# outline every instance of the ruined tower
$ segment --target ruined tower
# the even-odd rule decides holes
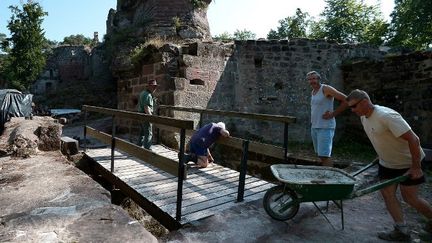
[[[211,38],[206,12],[211,0],[117,0],[117,9],[109,12],[107,23],[107,36],[117,35],[133,35],[133,37],[142,38],[155,36],[166,37],[176,37],[183,39],[210,40]]]

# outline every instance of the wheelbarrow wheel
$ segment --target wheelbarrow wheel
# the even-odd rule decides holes
[[[297,199],[296,193],[292,190],[282,185],[280,185],[269,189],[264,196],[263,203],[264,208],[267,213],[274,219],[281,221],[285,221],[294,217],[297,213],[299,209],[299,203],[295,202]],[[290,203],[292,205],[286,205]]]

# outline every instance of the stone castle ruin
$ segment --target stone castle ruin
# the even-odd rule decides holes
[[[254,40],[225,43],[212,42],[205,11],[212,0],[199,1],[187,0],[117,0],[117,10],[111,9],[108,15],[105,47],[110,60],[110,70],[117,87],[117,109],[136,111],[137,96],[145,87],[147,80],[155,78],[159,84],[156,94],[158,104],[293,116],[297,117],[297,122],[289,127],[289,141],[310,141],[310,88],[305,79],[305,74],[312,70],[320,71],[325,81],[347,94],[356,87],[370,92],[374,102],[394,108],[407,118],[416,133],[420,135],[424,147],[432,147],[432,133],[430,127],[432,116],[432,99],[430,95],[432,88],[432,53],[427,52],[396,55],[383,52],[376,47],[362,44],[355,45],[334,43],[329,41],[304,39],[280,40]],[[278,144],[282,144],[283,124],[221,117],[235,136]],[[357,117],[346,111],[343,116],[338,117],[338,135],[364,137]],[[121,126],[123,131],[136,133],[138,129],[133,122],[122,121]],[[198,115],[176,112],[165,115],[174,115],[179,118],[199,119]],[[137,47],[141,47],[138,60],[133,54]],[[175,144],[175,138],[167,135],[168,143]],[[203,116],[204,123],[217,119]],[[158,39],[160,43],[155,43],[153,39]]]

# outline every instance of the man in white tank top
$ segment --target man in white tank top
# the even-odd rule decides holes
[[[321,165],[328,166],[333,166],[331,159],[332,144],[336,126],[336,122],[335,117],[347,108],[346,95],[329,85],[323,84],[321,82],[321,77],[319,73],[315,71],[307,72],[306,78],[312,88],[311,97],[311,133],[314,149],[320,159]],[[339,100],[340,104],[334,111],[334,99]]]

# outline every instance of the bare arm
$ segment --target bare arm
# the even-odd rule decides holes
[[[412,164],[410,169],[407,174],[410,174],[413,179],[418,178],[422,176],[423,174],[421,168],[421,158],[420,145],[420,141],[417,135],[411,130],[409,130],[409,131],[401,135],[400,137],[408,142],[408,144],[412,159]]]
[[[209,149],[207,149],[207,156],[208,160],[210,163],[214,162],[214,159]]]
[[[338,115],[344,111],[348,106],[348,104],[346,100],[346,95],[331,86],[327,85],[323,87],[323,89],[324,95],[327,97],[333,97],[340,102],[339,106],[332,112],[328,111],[323,114],[323,118],[326,119],[330,119],[337,116]]]
[[[152,115],[151,110],[150,112],[149,106],[144,106],[144,113],[147,114]]]

